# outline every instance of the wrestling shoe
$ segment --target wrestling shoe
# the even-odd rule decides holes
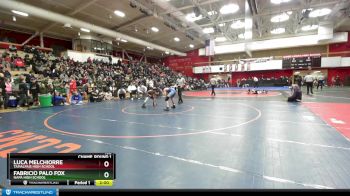
[[[176,108],[174,104],[171,108],[174,109]]]
[[[168,107],[163,110],[165,111],[170,111],[169,108],[170,107]]]
[[[146,105],[144,104],[143,103],[142,108],[146,108]]]

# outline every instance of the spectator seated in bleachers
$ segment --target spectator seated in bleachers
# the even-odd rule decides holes
[[[108,91],[104,93],[104,100],[105,100],[109,101],[113,99],[113,96],[111,91]]]
[[[137,89],[136,85],[132,82],[128,87],[128,91],[130,94],[130,98],[132,101],[135,96],[136,98],[137,93]]]
[[[104,95],[95,87],[94,87],[92,92],[91,93],[90,98],[90,102],[99,102],[103,101],[104,97]]]
[[[52,99],[53,99],[52,101],[54,106],[58,106],[63,105],[65,104],[66,98],[62,96],[60,92],[58,91],[54,91],[54,93]]]
[[[3,69],[0,68],[0,73],[3,73],[5,78],[9,78],[9,80],[12,76],[12,75],[9,70],[6,69],[5,71],[1,71]]]
[[[9,45],[9,51],[12,52],[16,52],[17,51],[17,47],[13,45]]]
[[[1,67],[6,68],[12,67],[11,66],[11,59],[10,55],[6,49],[2,54],[1,57],[1,65],[2,63]]]
[[[147,96],[147,87],[145,85],[141,84],[137,87],[137,93],[138,99],[143,98]]]
[[[83,100],[81,94],[77,91],[75,91],[72,96],[71,99],[71,105],[81,105],[83,104]]]
[[[18,57],[14,60],[13,65],[14,63],[14,68],[15,68],[19,71],[20,69],[24,69],[24,71],[27,71],[27,69],[23,60],[19,57]]]
[[[125,87],[121,87],[123,88],[120,88],[117,92],[119,99],[121,100],[125,99],[126,95],[126,92]]]

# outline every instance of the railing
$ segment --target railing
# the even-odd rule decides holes
[[[0,48],[7,49],[9,49],[7,48],[11,45],[16,46],[17,49],[21,49],[25,46],[20,44],[8,42],[1,42],[0,40]],[[36,46],[33,46],[36,48],[40,50],[48,52],[52,52],[53,50],[52,48],[48,48]]]

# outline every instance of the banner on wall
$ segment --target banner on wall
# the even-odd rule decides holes
[[[282,69],[282,60],[273,60],[267,59],[261,60],[255,59],[257,60],[242,60],[236,63],[220,65],[205,66],[193,67],[193,73],[197,74],[208,73],[220,73],[239,72],[251,71],[270,70],[275,70]]]
[[[109,56],[100,55],[96,54],[94,57],[94,61],[95,60],[101,61],[105,63],[109,63]]]
[[[270,57],[268,58],[264,58],[251,60],[249,59],[241,60],[238,62],[230,64],[218,65],[193,67],[193,74],[214,73],[223,73],[240,72],[253,71],[276,70],[280,70],[285,69],[283,66],[283,60],[274,60]],[[320,67],[323,68],[348,67],[350,67],[350,57],[322,57],[320,60]],[[304,58],[309,56],[301,56],[298,55],[296,56]],[[293,58],[293,56],[288,56],[288,58]],[[306,69],[308,68],[307,64],[305,68]],[[315,55],[316,57],[319,55]],[[288,68],[291,69],[293,68]]]
[[[205,50],[206,56],[211,56],[215,55],[215,49],[214,51],[215,47],[215,40],[213,39],[209,39],[211,40],[206,40],[205,44],[206,46],[205,45]]]

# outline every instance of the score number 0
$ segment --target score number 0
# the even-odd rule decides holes
[[[109,162],[107,161],[104,162],[104,167],[107,167],[105,168],[109,167]],[[104,175],[105,178],[109,178],[109,172],[105,172]]]

